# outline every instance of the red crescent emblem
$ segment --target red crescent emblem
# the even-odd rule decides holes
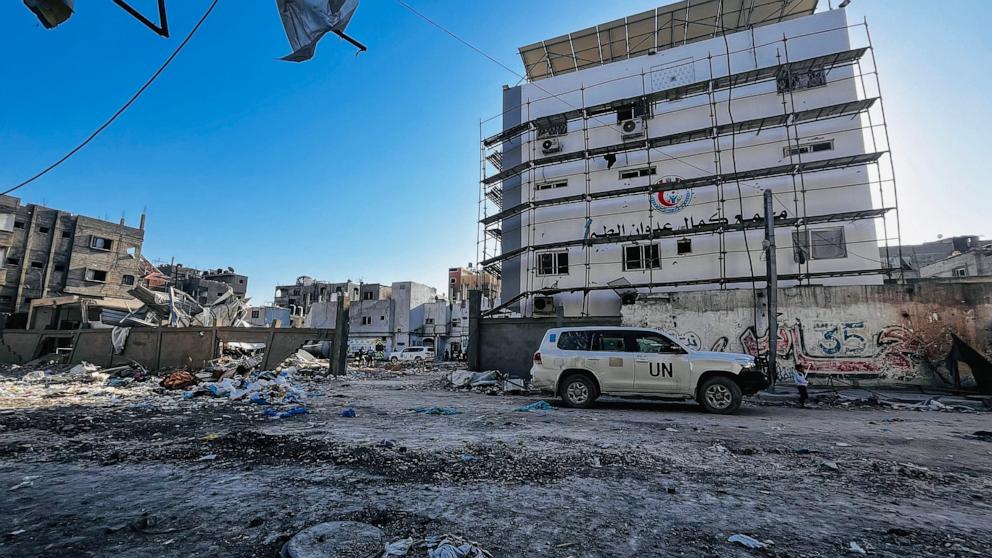
[[[665,207],[674,207],[675,203],[667,200],[665,196],[665,192],[658,192],[657,196],[659,204]]]

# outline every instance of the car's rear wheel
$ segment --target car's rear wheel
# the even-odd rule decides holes
[[[419,357],[415,357],[414,361],[416,362],[414,363],[420,364],[423,360],[423,358],[418,356]]]
[[[393,364],[394,363],[398,362],[398,357],[394,357],[396,356],[392,357],[391,356],[390,360]]]
[[[568,407],[579,408],[586,408],[590,406],[598,396],[596,385],[588,376],[581,374],[574,374],[565,378],[561,384],[560,389],[560,396],[564,402]]]
[[[738,410],[742,402],[742,392],[736,382],[729,378],[722,377],[708,379],[701,387],[699,393],[699,403],[709,412],[719,414],[731,414]]]

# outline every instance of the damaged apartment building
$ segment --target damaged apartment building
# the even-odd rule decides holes
[[[90,322],[99,322],[101,309],[129,310],[140,305],[127,293],[141,283],[150,266],[141,254],[146,216],[142,214],[137,228],[128,226],[123,218],[116,223],[75,214],[34,204],[21,205],[19,197],[0,196],[0,282],[0,310],[7,328],[73,329]]]
[[[233,267],[202,270],[180,264],[171,263],[161,265],[157,268],[169,279],[168,284],[196,299],[201,304],[211,305],[230,290],[240,299],[245,299],[247,294],[248,276],[236,273]]]

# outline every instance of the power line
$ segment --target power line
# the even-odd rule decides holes
[[[125,104],[83,141],[62,157],[41,171],[18,184],[4,191],[0,195],[6,195],[19,189],[29,184],[53,170],[78,152],[93,140],[131,106],[138,98],[158,77],[178,55],[211,13],[219,0],[213,0],[209,7],[183,40],[172,53],[156,71],[133,95]]]

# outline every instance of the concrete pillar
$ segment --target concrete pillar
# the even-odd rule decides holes
[[[472,371],[481,371],[481,346],[482,342],[481,335],[481,305],[482,293],[478,290],[469,290],[469,321],[468,362],[468,368]]]

